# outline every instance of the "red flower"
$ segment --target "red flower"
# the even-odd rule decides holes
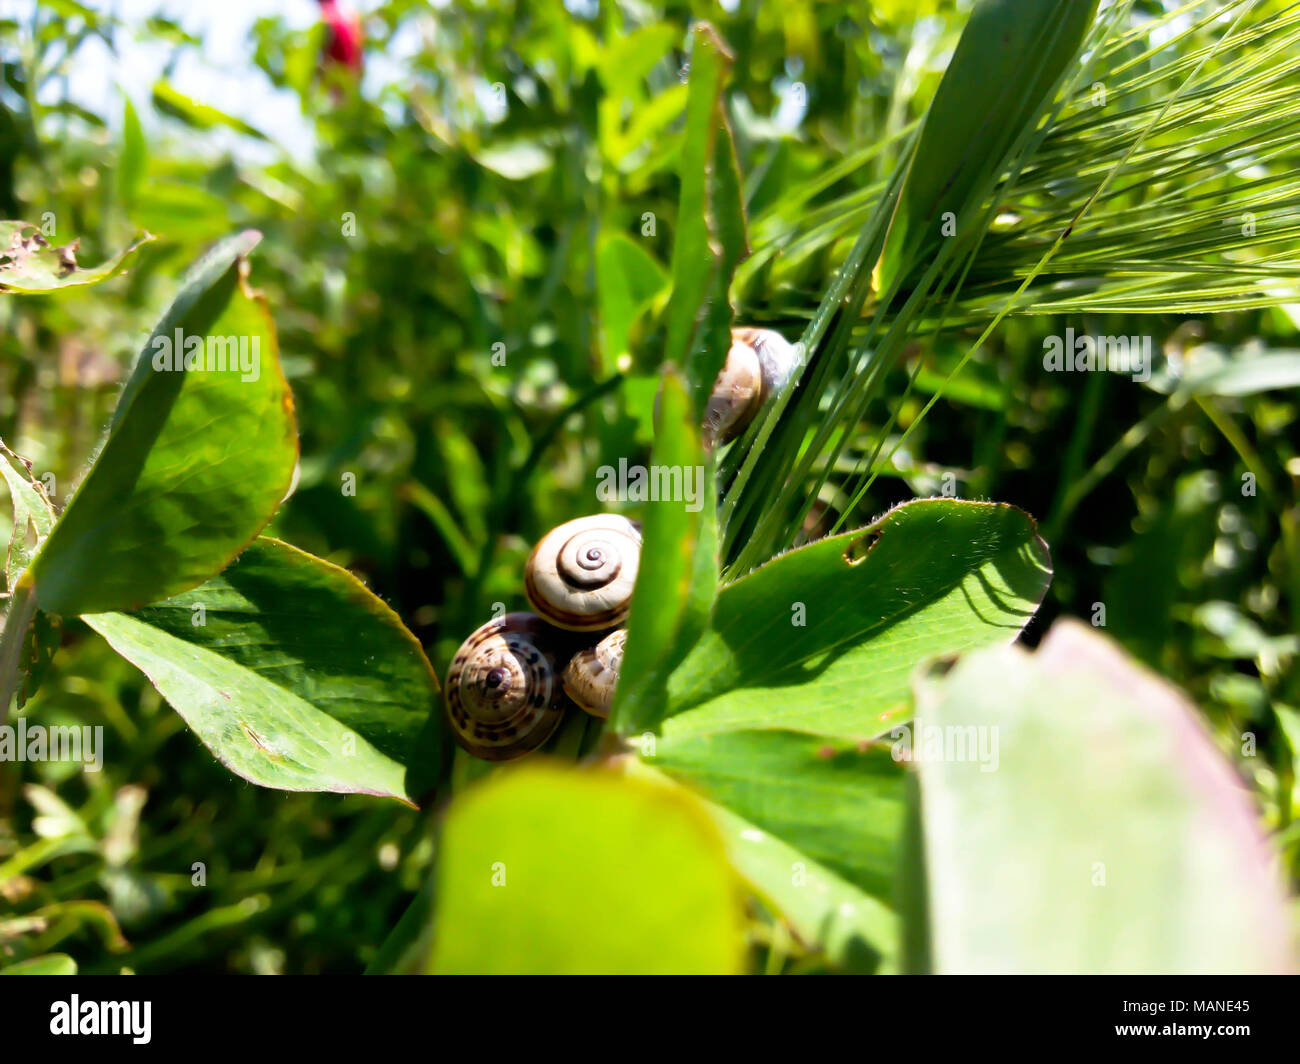
[[[337,0],[318,0],[321,8],[322,19],[328,31],[324,55],[327,61],[343,66],[357,74],[361,72],[363,60],[363,35],[361,19],[356,11]]]

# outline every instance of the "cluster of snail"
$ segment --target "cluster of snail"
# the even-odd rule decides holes
[[[446,701],[449,720],[457,742],[472,754],[490,761],[515,759],[538,748],[555,732],[570,702],[600,718],[608,717],[624,649],[626,620],[638,568],[641,540],[640,525],[619,515],[601,514],[572,520],[548,532],[532,550],[525,567],[525,592],[536,613],[518,611],[488,622],[472,633],[455,653],[448,676]]]
[[[463,642],[451,662],[446,685],[446,711],[455,740],[471,754],[489,761],[513,760],[539,748],[554,734],[570,704],[604,720],[609,714],[625,648],[625,623],[637,574],[642,540],[640,524],[618,515],[600,514],[569,521],[548,532],[532,550],[525,567],[525,593],[535,612],[508,613],[479,627]],[[740,328],[732,330],[732,345],[706,406],[702,433],[709,448],[736,438],[767,400],[785,385],[798,362],[795,347],[770,330]]]

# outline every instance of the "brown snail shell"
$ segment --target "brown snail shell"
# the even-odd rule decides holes
[[[733,331],[733,340],[723,367],[706,402],[703,427],[706,440],[724,443],[738,435],[754,416],[763,402],[764,394],[761,366],[757,353],[751,345],[736,338]]]
[[[564,690],[577,705],[594,716],[604,719],[608,718],[623,658],[626,639],[626,629],[618,629],[608,635],[595,646],[575,654],[562,674]]]
[[[467,638],[453,658],[446,684],[446,711],[456,742],[472,754],[485,760],[502,761],[520,757],[542,746],[556,730],[564,713],[564,700],[558,676],[554,636],[541,619],[532,613],[516,612],[484,624]]]
[[[751,327],[738,327],[731,330],[732,345],[706,404],[703,428],[706,445],[710,446],[725,443],[739,435],[768,400],[785,386],[799,364],[798,349],[775,331]]]
[[[525,592],[534,609],[549,623],[569,631],[597,631],[617,626],[626,619],[638,569],[641,544],[640,525],[616,514],[600,514],[572,520],[554,528],[538,542],[525,565]]]

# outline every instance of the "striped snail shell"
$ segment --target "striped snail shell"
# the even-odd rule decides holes
[[[590,714],[603,719],[608,718],[623,658],[626,639],[626,629],[619,629],[607,635],[596,646],[576,653],[565,668],[562,678],[564,690],[575,703]]]
[[[485,623],[467,638],[454,657],[447,677],[446,710],[456,742],[473,755],[492,762],[518,758],[540,747],[556,731],[565,710],[553,644],[554,633],[534,614],[519,611]]]
[[[739,326],[731,331],[732,346],[706,403],[703,429],[706,441],[710,446],[727,442],[740,434],[766,402],[783,388],[798,366],[798,351],[779,334],[771,330]]]
[[[568,521],[547,533],[534,548],[525,565],[525,592],[534,609],[549,623],[569,631],[597,631],[617,626],[626,619],[638,569],[641,540],[640,525],[616,514],[600,514]]]

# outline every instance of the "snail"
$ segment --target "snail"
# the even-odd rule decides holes
[[[732,440],[741,433],[765,402],[782,389],[792,376],[799,363],[798,349],[772,330],[738,326],[731,331],[732,345],[706,404],[703,428],[706,444],[711,447]]]
[[[626,629],[618,629],[605,637],[594,647],[578,652],[567,665],[562,676],[564,690],[575,703],[590,714],[603,719],[608,718],[623,658],[626,639]]]
[[[569,521],[555,528],[540,540],[528,558],[525,568],[525,594],[535,610],[549,623],[570,631],[599,631],[620,625],[627,617],[638,568],[641,540],[640,525],[618,515],[600,514]]]
[[[455,740],[470,753],[485,760],[502,761],[520,757],[540,747],[555,732],[563,715],[565,702],[559,682],[554,634],[537,615],[518,611],[482,625],[464,641],[454,657],[447,677],[446,707]]]

